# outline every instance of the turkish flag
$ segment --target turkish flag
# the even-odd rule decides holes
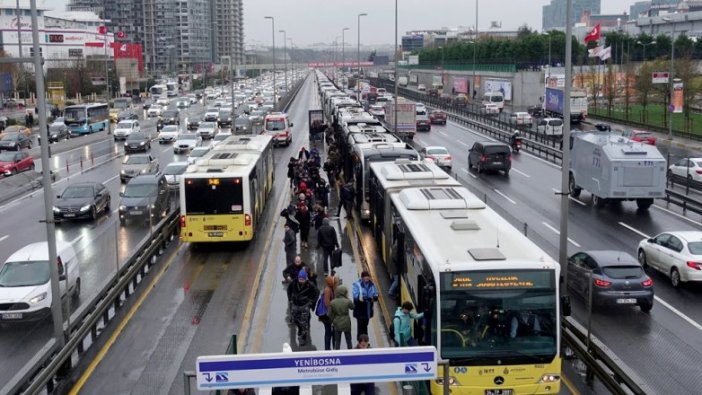
[[[103,35],[107,33],[107,27],[104,25],[102,25],[98,27],[98,33]]]
[[[584,38],[584,42],[587,43],[591,41],[598,41],[600,38],[601,29],[600,28],[600,24],[597,24]]]

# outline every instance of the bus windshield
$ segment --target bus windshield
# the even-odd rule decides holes
[[[557,355],[557,296],[554,271],[544,270],[513,270],[500,272],[454,272],[441,274],[440,307],[441,357],[459,365],[481,365],[508,364],[548,363]],[[433,320],[432,337],[436,343],[437,331],[435,316]]]
[[[189,178],[185,184],[185,209],[186,215],[224,214],[239,214],[243,213],[243,195],[242,178],[238,177],[234,178]]]
[[[86,112],[85,108],[73,108],[69,107],[64,110],[64,121],[66,124],[73,123],[84,123],[86,120]]]

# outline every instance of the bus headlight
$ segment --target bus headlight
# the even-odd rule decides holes
[[[449,385],[460,385],[454,376],[449,376]],[[443,377],[438,377],[440,378],[435,379],[436,384],[438,385],[442,385],[444,384],[444,380]]]
[[[558,382],[560,379],[560,375],[556,374],[549,373],[544,373],[539,381],[540,384],[547,383],[551,383]]]

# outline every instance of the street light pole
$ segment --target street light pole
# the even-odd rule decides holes
[[[345,61],[345,31],[350,30],[348,27],[346,27],[342,29],[342,57],[341,61],[342,65],[342,72],[344,71]]]
[[[394,51],[394,94],[393,117],[394,121],[393,130],[396,135],[399,133],[397,128],[398,122],[398,106],[399,102],[398,97],[398,82],[399,78],[398,71],[398,61],[399,63],[398,54],[399,50],[398,43],[398,0],[395,0],[395,21],[394,32],[395,36]]]
[[[284,66],[285,86],[286,93],[287,95],[288,85],[288,80],[287,71],[288,73],[287,64],[287,41],[286,30],[279,30],[279,32],[283,33],[284,37]]]
[[[276,82],[276,68],[275,45],[275,26],[274,17],[270,16],[265,16],[264,19],[270,19],[272,22],[272,44],[273,66],[273,97],[274,107],[277,103]]]
[[[650,45],[656,44],[656,41],[654,40],[648,43],[644,43],[639,40],[638,40],[635,42],[643,47],[643,51],[642,62],[645,62],[646,60],[645,51],[646,53],[646,47]]]
[[[361,74],[360,55],[360,20],[362,16],[367,16],[367,13],[359,13],[358,15],[357,30],[357,70],[358,74],[357,81],[357,96],[360,101],[360,78]]]
[[[675,24],[672,20],[672,18],[666,17],[662,17],[663,20],[672,24],[671,43],[671,52],[670,69],[669,76],[670,92],[669,107],[670,113],[669,117],[668,140],[672,140],[673,136],[673,113],[674,108],[673,104],[674,84],[673,73],[674,75],[674,58],[675,54],[674,50],[675,32]]]
[[[475,0],[475,31],[474,29],[475,34],[473,46],[473,98],[474,100],[477,93],[476,82],[476,56],[478,37],[478,4],[479,6],[478,0]]]

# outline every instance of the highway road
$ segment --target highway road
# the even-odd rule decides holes
[[[111,276],[130,255],[133,249],[150,231],[149,224],[130,224],[120,228],[117,213],[120,199],[119,192],[123,190],[119,177],[122,155],[122,144],[113,142],[111,135],[101,132],[93,135],[59,142],[51,147],[57,153],[67,147],[80,146],[56,155],[51,158],[58,164],[51,167],[58,170],[59,178],[52,185],[53,195],[59,194],[70,183],[84,181],[101,181],[109,188],[112,201],[112,212],[103,215],[96,221],[79,221],[63,223],[56,227],[57,239],[72,242],[78,253],[82,287],[80,300],[68,302],[71,306],[66,306],[64,316],[76,309],[82,300],[86,300],[100,291]],[[30,243],[46,240],[46,228],[43,222],[44,216],[43,189],[17,198],[0,206],[0,215],[5,226],[0,230],[0,262],[4,262],[14,251]],[[42,322],[0,325],[0,382],[5,382],[34,355],[53,334],[50,322]],[[171,145],[161,145],[154,141],[150,153],[158,158],[162,168],[168,163],[175,160],[185,160],[185,155],[174,155]],[[200,115],[203,111],[202,105],[196,105],[182,112],[182,127],[186,127],[185,118]],[[156,119],[144,119],[142,123],[142,129],[151,132],[155,137]],[[89,158],[91,152],[95,152],[95,163],[85,161],[82,173],[79,164],[79,157]],[[63,165],[67,159],[71,164],[68,173]]]
[[[651,314],[642,313],[638,308],[603,309],[593,314],[592,332],[601,339],[626,363],[642,377],[659,393],[697,393],[702,386],[702,378],[692,372],[695,361],[702,360],[702,309],[698,303],[702,290],[699,286],[687,286],[675,291],[665,276],[650,272],[655,282],[656,301]],[[447,147],[453,156],[453,171],[460,180],[478,195],[486,199],[489,205],[521,229],[527,224],[527,235],[553,256],[558,258],[560,207],[560,167],[523,152],[513,155],[513,164],[509,177],[499,174],[478,174],[467,169],[467,152],[474,142],[488,139],[450,121],[446,126],[432,126],[431,132],[415,134],[415,142],[421,145],[438,145]],[[569,253],[590,249],[607,249],[622,250],[636,256],[636,248],[640,239],[668,230],[701,230],[702,226],[700,222],[685,217],[677,210],[667,208],[658,201],[648,212],[638,212],[634,203],[626,202],[599,211],[592,207],[589,194],[584,192],[579,199],[570,199],[569,234]],[[576,298],[574,302],[574,316],[581,323],[587,323],[587,311],[585,302]]]

